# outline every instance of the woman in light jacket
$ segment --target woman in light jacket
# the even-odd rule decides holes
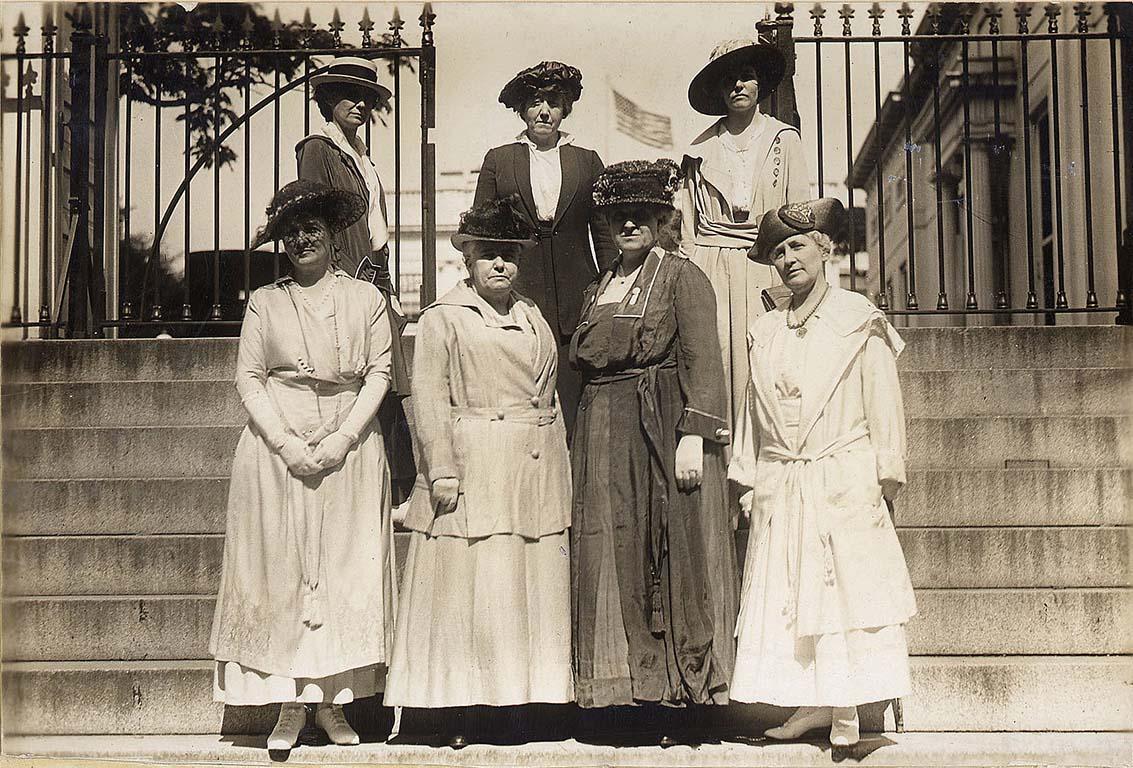
[[[554,391],[558,361],[556,336],[535,305],[513,290],[520,252],[531,245],[531,231],[506,199],[490,201],[465,213],[451,243],[463,251],[469,277],[423,311],[417,332],[412,385],[416,433],[423,467],[404,523],[412,532],[404,574],[394,650],[385,704],[424,708],[490,706],[570,702],[574,696],[570,657],[570,470],[562,414]],[[452,747],[464,746],[466,734],[457,726],[450,735]]]
[[[904,696],[911,690],[904,624],[916,613],[914,594],[888,506],[905,482],[905,428],[896,359],[904,344],[883,314],[866,297],[828,285],[823,270],[832,250],[832,238],[844,225],[844,209],[836,199],[784,205],[763,215],[752,259],[776,268],[792,297],[756,320],[751,329],[751,378],[747,406],[736,433],[729,477],[751,490],[740,499],[752,517],[738,624],[738,650],[731,692],[734,700],[799,708],[784,725],[765,732],[771,738],[790,740],[816,728],[829,728],[832,746],[850,746],[859,740],[857,705]]]

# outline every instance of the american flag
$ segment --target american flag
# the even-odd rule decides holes
[[[621,94],[611,89],[613,94],[616,130],[646,145],[660,149],[673,149],[671,121],[669,117],[643,110],[635,103]]]

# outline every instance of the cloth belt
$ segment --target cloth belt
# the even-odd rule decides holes
[[[808,532],[816,529],[823,553],[825,583],[832,584],[834,576],[830,532],[823,529],[818,521],[813,519],[816,507],[808,497],[808,486],[802,475],[809,465],[839,454],[870,447],[868,429],[864,424],[837,437],[815,450],[792,449],[782,444],[764,444],[759,447],[758,462],[778,462],[788,465],[784,486],[784,496],[786,503],[773,510],[761,527],[760,536],[768,536],[771,519],[785,507],[797,505],[796,514],[789,514],[787,540],[788,589],[791,601],[783,610],[793,618],[797,619],[801,578],[802,554],[809,544],[813,550],[814,541],[808,539]]]
[[[454,417],[466,418],[475,420],[496,421],[510,421],[539,426],[547,426],[554,423],[558,417],[558,409],[554,407],[522,406],[506,406],[498,408],[486,407],[453,407],[452,412]]]
[[[668,516],[668,490],[671,484],[666,461],[663,455],[664,437],[659,386],[661,371],[676,370],[676,359],[670,359],[660,363],[640,368],[629,369],[588,377],[585,384],[598,386],[617,382],[635,380],[639,404],[639,417],[650,455],[650,474],[647,528],[649,567],[651,579],[649,628],[652,635],[663,636],[666,630],[662,599],[661,573],[668,553],[667,540]]]

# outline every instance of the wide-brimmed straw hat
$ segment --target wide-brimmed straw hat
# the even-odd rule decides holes
[[[846,224],[846,211],[840,200],[833,198],[822,198],[810,201],[790,203],[764,213],[759,222],[756,241],[748,253],[748,258],[760,264],[771,264],[771,253],[780,243],[794,235],[812,232],[821,232],[835,240],[843,235]]]
[[[635,160],[616,163],[606,167],[595,180],[592,189],[594,207],[602,208],[623,204],[647,204],[669,209],[674,208],[673,199],[681,177],[680,169],[671,159],[662,159],[654,161]]]
[[[780,84],[785,72],[785,60],[781,52],[773,45],[746,39],[735,39],[720,42],[710,55],[710,60],[693,79],[689,87],[688,96],[690,105],[701,114],[714,116],[727,114],[726,102],[721,92],[721,80],[742,66],[751,65],[756,71],[759,84],[757,100],[761,101],[768,97]]]
[[[336,189],[318,182],[300,179],[287,184],[276,193],[266,210],[268,220],[257,233],[250,247],[255,249],[264,244],[281,239],[282,225],[298,214],[310,214],[321,218],[333,234],[344,230],[364,215],[367,209],[366,201],[359,195],[346,190]]]
[[[310,83],[312,87],[333,84],[352,85],[367,89],[376,93],[381,101],[388,101],[392,95],[392,91],[378,81],[378,65],[372,60],[351,56],[341,56],[335,58],[325,70],[311,76]]]
[[[518,244],[524,250],[535,246],[534,232],[530,224],[515,211],[520,201],[517,194],[509,197],[490,200],[473,207],[460,215],[459,230],[450,237],[450,241],[455,248],[462,250],[464,245],[473,241]]]
[[[531,94],[543,90],[552,90],[558,92],[567,101],[572,104],[580,98],[582,90],[582,73],[575,67],[556,61],[544,61],[532,67],[522,70],[505,85],[499,96],[499,102],[510,109],[517,110],[524,107]]]

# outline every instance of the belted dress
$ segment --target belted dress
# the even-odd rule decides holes
[[[882,482],[896,489],[905,482],[905,428],[896,359],[904,344],[881,311],[860,295],[832,287],[800,334],[786,326],[785,305],[760,317],[751,327],[751,383],[745,417],[738,426],[729,476],[752,491],[751,522],[737,629],[738,649],[731,694],[734,700],[788,706],[849,706],[904,696],[910,689],[905,623],[917,612],[904,557],[882,491]]]
[[[213,698],[231,704],[245,705],[292,701],[344,703],[382,690],[396,611],[396,581],[390,501],[390,485],[382,432],[374,418],[338,467],[311,476],[296,477],[251,422],[243,429],[234,456],[229,494],[222,572],[209,648],[217,663]],[[312,443],[333,432],[346,419],[364,382],[374,376],[389,380],[391,332],[383,297],[376,288],[340,273],[320,304],[312,305],[289,277],[253,292],[243,322],[237,359],[236,387],[244,401],[266,394],[288,432]],[[321,617],[321,625],[312,629],[312,610]]]
[[[646,258],[625,297],[613,304],[599,301],[614,272],[608,270],[585,293],[581,322],[572,339],[571,362],[582,374],[584,383],[572,449],[574,492],[572,539],[572,606],[576,701],[584,707],[645,703],[725,703],[733,659],[733,624],[715,626],[714,615],[735,617],[738,583],[732,529],[726,507],[727,480],[723,449],[728,440],[724,386],[715,329],[713,292],[703,272],[689,261],[656,247]],[[683,433],[704,438],[703,475],[698,489],[688,492],[677,489],[674,452]],[[709,561],[729,562],[730,570],[717,582],[708,571]]]
[[[570,470],[563,419],[556,395],[557,339],[533,302],[513,292],[508,315],[500,315],[464,281],[423,311],[417,330],[412,387],[415,437],[421,452],[421,472],[411,496],[404,525],[411,531],[385,704],[413,707],[502,706],[533,702],[566,703],[574,698],[570,659]],[[430,491],[433,480],[452,477],[460,481],[456,510],[442,513],[433,504]]]
[[[746,254],[757,238],[760,214],[789,202],[811,199],[804,149],[798,129],[759,113],[739,143],[723,128],[723,117],[691,142],[682,163],[684,177],[677,201],[682,213],[680,254],[693,260],[708,276],[716,294],[717,324],[728,393],[730,425],[739,417],[748,378],[746,335],[752,321],[764,312],[760,290],[781,283],[772,267],[751,262]]]

